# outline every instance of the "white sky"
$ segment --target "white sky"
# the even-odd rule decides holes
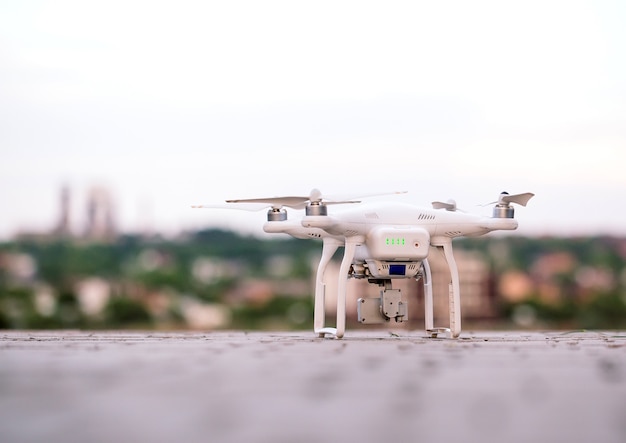
[[[475,205],[495,200],[500,191],[537,193],[526,208],[517,209],[521,234],[626,234],[626,2],[616,1],[293,1],[33,1],[7,0],[0,2],[0,238],[8,238],[19,230],[50,230],[57,220],[60,188],[65,184],[72,188],[76,230],[81,225],[85,196],[92,186],[107,186],[117,204],[117,221],[124,231],[147,226],[170,233],[182,229],[221,225],[260,233],[265,213],[192,210],[189,205],[239,198],[305,194],[314,186],[329,194],[408,190],[403,199],[428,206],[432,200],[456,199],[460,207],[485,212]]]

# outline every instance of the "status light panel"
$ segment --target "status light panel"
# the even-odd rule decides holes
[[[385,241],[386,245],[391,245],[404,246],[406,243],[406,239],[403,237],[387,237]]]
[[[381,226],[375,228],[370,232],[366,241],[367,247],[371,254],[372,258],[379,260],[410,261],[424,259],[428,254],[430,239],[429,234],[425,229],[418,227],[405,228],[401,229]]]

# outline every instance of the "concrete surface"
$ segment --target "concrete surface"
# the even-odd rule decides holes
[[[626,442],[626,332],[464,332],[459,340],[425,338],[421,332],[351,331],[341,340],[316,338],[312,332],[280,333],[217,332],[213,333],[125,332],[50,332],[0,331],[0,442],[334,442],[339,441],[362,442]]]

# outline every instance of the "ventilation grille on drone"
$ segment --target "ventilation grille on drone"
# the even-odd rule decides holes
[[[424,214],[420,214],[418,217],[418,220],[434,220],[435,218],[435,216],[433,215]]]
[[[444,234],[447,236],[451,238],[460,236],[463,233],[460,231],[448,231]]]

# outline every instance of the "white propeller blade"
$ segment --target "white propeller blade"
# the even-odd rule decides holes
[[[531,193],[523,193],[521,194],[510,195],[506,194],[501,194],[499,201],[505,203],[515,203],[525,207],[528,202],[535,194]]]
[[[344,204],[360,203],[360,200],[355,200],[351,197],[347,198],[334,196],[324,196],[319,190],[314,188],[308,196],[284,196],[263,198],[237,199],[226,200],[227,205],[196,205],[191,207],[196,208],[226,208],[256,211],[269,207],[278,208],[287,207],[295,209],[304,209],[308,203],[323,203],[327,205]],[[361,197],[370,197],[375,196],[406,193],[406,190],[401,192],[385,193],[367,195]]]
[[[516,203],[526,207],[527,202],[536,194],[532,193],[527,193],[517,194],[511,195],[503,191],[500,195],[498,200],[480,206],[487,206],[495,204],[505,204]]]
[[[456,211],[457,209],[456,205],[456,201],[450,198],[447,202],[435,201],[432,202],[432,207],[435,209],[445,209],[448,211]]]
[[[307,202],[320,202],[322,198],[321,192],[317,189],[313,189],[309,196],[288,196],[264,198],[242,199],[226,200],[227,203],[262,203],[270,206],[279,208],[285,206],[295,209],[303,209],[306,205]]]
[[[243,204],[247,203],[256,204],[264,204],[264,207],[270,206],[275,207],[280,207],[285,206],[290,207],[296,209],[300,209],[304,208],[305,204],[309,199],[308,197],[292,196],[287,196],[283,197],[265,198],[244,199],[240,199],[226,200],[226,203],[232,203]]]
[[[317,189],[313,189],[309,196],[290,196],[263,198],[243,199],[227,200],[226,203],[262,203],[274,207],[281,207],[285,206],[295,209],[301,209],[305,208],[308,202],[313,203],[323,203],[328,205],[360,203],[360,200],[356,200],[352,197],[325,196]],[[405,193],[406,191],[401,192],[384,193],[368,195],[359,197],[370,197],[374,196]]]

